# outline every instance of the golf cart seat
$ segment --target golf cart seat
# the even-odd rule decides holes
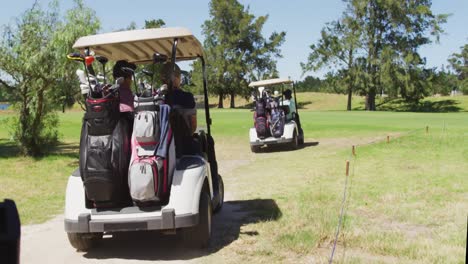
[[[283,110],[285,115],[289,114],[290,113],[290,109],[289,106],[285,105],[282,105],[280,106],[282,110]]]
[[[196,115],[196,109],[187,109],[182,107],[178,105],[174,105],[172,109],[171,118],[171,122],[172,130],[174,135],[176,150],[176,157],[180,157],[185,154],[192,155],[199,154],[199,148],[192,135],[192,130],[191,125],[190,116]]]

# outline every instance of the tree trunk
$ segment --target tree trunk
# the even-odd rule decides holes
[[[351,107],[352,93],[352,88],[350,85],[348,88],[348,92],[347,107],[347,111],[351,111]]]
[[[20,94],[22,100],[20,113],[19,120],[20,125],[19,126],[19,131],[15,132],[17,133],[19,144],[20,142],[21,151],[23,155],[27,155],[27,148],[28,142],[27,137],[28,131],[27,133],[28,125],[27,120],[30,114],[28,100],[28,85],[24,85],[21,89],[21,96]]]
[[[218,108],[223,108],[223,103],[224,95],[220,93],[219,95]]]
[[[230,108],[235,108],[235,93],[233,92],[231,92],[230,97]]]
[[[374,111],[376,110],[375,99],[376,95],[375,90],[375,88],[371,88],[369,92],[367,98],[367,107],[369,111]]]

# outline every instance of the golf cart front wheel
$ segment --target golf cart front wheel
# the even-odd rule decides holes
[[[199,221],[198,225],[183,230],[183,236],[184,242],[188,247],[193,248],[207,248],[211,235],[212,208],[209,194],[203,189],[200,195],[199,210]]]
[[[69,241],[72,246],[79,251],[86,251],[92,248],[102,239],[103,235],[103,233],[67,233]]]

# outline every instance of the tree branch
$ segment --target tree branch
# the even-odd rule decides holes
[[[0,84],[1,84],[7,88],[8,90],[12,90],[16,88],[16,87],[10,85],[6,82],[4,80],[0,79]]]

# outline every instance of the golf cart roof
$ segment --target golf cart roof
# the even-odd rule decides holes
[[[249,85],[249,87],[253,87],[268,86],[279,84],[285,84],[294,83],[291,80],[283,78],[276,78],[274,79],[270,79],[258,81],[252,82]]]
[[[166,55],[171,59],[172,48],[174,39],[178,39],[176,58],[177,61],[184,60],[191,60],[199,57],[203,57],[203,49],[201,44],[193,35],[191,31],[185,28],[158,28],[154,29],[147,29],[124,31],[92,35],[79,38],[72,47],[83,51],[86,47],[95,52],[96,55],[102,55],[113,61],[126,60],[133,63],[144,63],[151,62],[155,52]]]

